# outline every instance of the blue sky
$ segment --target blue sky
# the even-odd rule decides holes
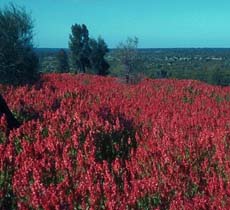
[[[89,30],[90,36],[96,38],[100,35],[104,38],[109,47],[115,47],[129,36],[131,37],[136,36],[139,38],[139,47],[161,48],[174,47],[230,47],[230,0],[135,0],[12,0],[0,0],[0,8],[8,3],[12,2],[25,7],[28,12],[31,12],[35,25],[35,44],[39,47],[68,47],[68,43],[71,26],[73,23],[86,24]]]

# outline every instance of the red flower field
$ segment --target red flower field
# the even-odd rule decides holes
[[[7,86],[0,86],[0,90],[17,119],[24,123],[18,128],[7,134],[5,116],[0,119],[0,209],[41,209],[48,210],[107,209],[111,210],[122,209],[168,209],[172,210],[185,209],[230,209],[230,87],[216,87],[196,81],[186,80],[153,80],[147,79],[136,85],[128,85],[120,83],[117,79],[86,75],[54,74],[42,75],[41,81],[31,87],[27,86],[15,88]]]

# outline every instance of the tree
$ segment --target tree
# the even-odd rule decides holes
[[[99,75],[105,76],[109,74],[109,66],[108,62],[104,58],[107,52],[108,54],[109,50],[104,40],[100,37],[99,36],[98,40],[92,39],[90,39],[90,47],[91,51],[90,56],[90,60],[91,68]]]
[[[62,73],[67,72],[69,71],[69,67],[68,56],[65,50],[63,49],[62,49],[58,52],[57,57],[58,64],[57,68],[58,72]]]
[[[30,83],[37,79],[38,75],[37,68],[38,70],[38,59],[33,49],[33,23],[29,14],[27,14],[24,8],[17,7],[11,3],[10,5],[0,10],[0,82],[10,84],[17,85],[26,83]]]
[[[89,68],[90,66],[90,62],[89,57],[90,53],[89,40],[89,33],[87,28],[86,25],[83,24],[83,25],[76,24],[71,27],[72,34],[70,34],[70,36],[69,47],[71,52],[71,56],[72,62],[75,68],[79,69],[80,71],[84,73],[86,72],[86,68]]]
[[[129,82],[130,73],[134,71],[136,62],[137,62],[138,52],[137,50],[138,46],[138,39],[139,38],[135,37],[134,38],[128,37],[125,43],[122,42],[118,45],[116,53],[121,63],[123,64],[126,76],[126,81]]]

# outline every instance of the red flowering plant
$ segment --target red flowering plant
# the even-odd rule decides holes
[[[16,116],[22,123],[21,127],[11,131],[9,137],[5,135],[5,125],[4,116],[1,120],[0,165],[0,206],[3,210],[8,205],[12,209],[173,209],[230,209],[230,203],[230,116],[230,106],[229,87],[222,88],[195,81],[183,80],[153,80],[147,79],[136,85],[128,85],[120,83],[114,78],[85,75],[55,74],[47,74],[42,76],[41,81],[31,87],[26,86],[15,88],[4,86],[3,94]]]

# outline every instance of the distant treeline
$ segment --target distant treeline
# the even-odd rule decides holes
[[[212,84],[225,86],[230,84],[230,49],[228,48],[165,48],[147,48],[143,49],[138,48],[138,55],[133,74],[141,74],[151,78],[167,78],[190,79],[200,80]],[[60,49],[44,48],[39,48],[35,50],[39,57],[40,63],[40,71],[44,72],[55,71],[57,63],[56,55]],[[119,77],[124,76],[124,69],[116,53],[117,49],[110,49],[110,50],[106,57],[107,60],[110,65],[110,75]],[[71,52],[67,49],[65,49],[67,53]]]

